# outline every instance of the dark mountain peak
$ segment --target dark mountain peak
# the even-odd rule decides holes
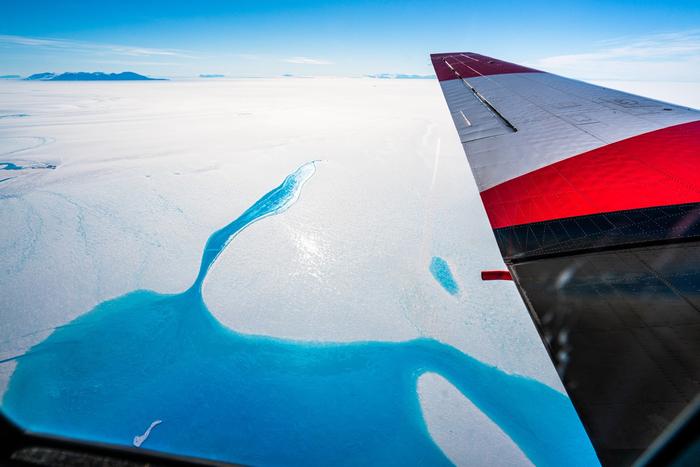
[[[45,72],[43,73],[39,73],[30,75],[30,76],[24,79],[28,80],[48,80],[53,79],[56,75],[55,73],[49,72]]]
[[[157,80],[152,78],[132,72],[126,71],[128,72],[115,73],[93,72],[68,72],[57,75],[54,73],[40,73],[29,76],[26,80],[40,80],[63,81],[116,81],[139,80]]]

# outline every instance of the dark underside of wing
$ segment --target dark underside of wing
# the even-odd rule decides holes
[[[472,53],[447,53],[431,57],[502,254],[600,458],[604,465],[629,465],[637,459],[700,392],[700,128],[700,112],[576,81]]]
[[[518,262],[510,266],[558,371],[593,441],[602,462],[607,465],[628,465],[638,458],[700,391],[700,269],[700,241],[641,246]]]

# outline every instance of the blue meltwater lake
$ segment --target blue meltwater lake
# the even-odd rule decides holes
[[[434,339],[420,339],[402,342],[313,343],[241,334],[218,323],[202,300],[202,283],[219,255],[242,229],[266,217],[281,214],[298,200],[303,186],[316,172],[316,162],[304,164],[232,222],[210,236],[203,251],[201,265],[193,285],[183,293],[167,295],[140,289],[100,304],[56,331],[19,358],[2,403],[3,412],[26,429],[84,439],[125,445],[142,444],[144,448],[213,459],[257,465],[303,464],[308,465],[445,465],[451,463],[431,437],[425,423],[417,393],[417,379],[427,371],[444,377],[510,437],[530,460],[538,465],[593,465],[598,463],[589,441],[568,398],[540,382],[501,371]]]

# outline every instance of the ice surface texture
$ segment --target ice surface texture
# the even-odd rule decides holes
[[[406,342],[360,342],[348,344],[311,343],[240,334],[221,325],[208,311],[201,294],[201,286],[215,260],[235,235],[255,221],[285,211],[298,199],[303,185],[315,173],[315,162],[309,162],[287,177],[282,184],[265,195],[231,223],[212,234],[206,244],[197,279],[184,293],[167,295],[141,289],[105,302],[56,331],[20,358],[3,401],[3,411],[27,429],[73,437],[129,445],[151,419],[164,421],[144,443],[147,448],[194,456],[259,465],[299,464],[312,465],[356,464],[441,465],[450,462],[429,436],[421,411],[416,388],[418,376],[429,371],[443,376],[490,418],[520,447],[527,457],[537,465],[590,464],[597,461],[569,400],[562,394],[535,380],[502,372],[434,339],[418,339]]]

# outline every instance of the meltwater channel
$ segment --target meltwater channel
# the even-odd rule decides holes
[[[569,400],[562,394],[533,379],[505,373],[436,340],[423,338],[405,342],[315,343],[241,334],[222,325],[212,316],[202,298],[201,286],[217,257],[241,230],[266,217],[280,214],[298,200],[302,187],[316,171],[315,161],[304,164],[232,222],[210,236],[204,249],[200,268],[192,287],[181,293],[168,295],[141,289],[104,302],[54,332],[19,358],[2,403],[3,412],[26,429],[88,440],[128,445],[137,440],[147,449],[254,465],[302,464],[307,465],[446,465],[451,463],[429,435],[417,395],[417,379],[430,371],[444,377],[504,431],[536,465],[597,465],[596,456]]]

